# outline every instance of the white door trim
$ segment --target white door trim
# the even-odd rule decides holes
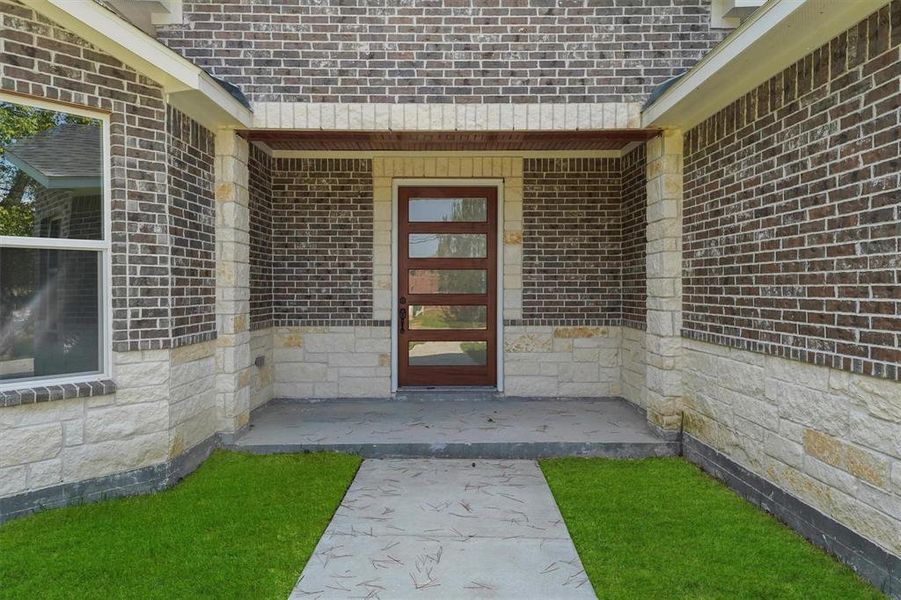
[[[504,306],[503,270],[504,256],[503,236],[504,226],[504,180],[499,178],[394,178],[392,182],[391,253],[391,271],[392,275],[391,294],[391,393],[398,391],[398,341],[397,337],[398,259],[399,248],[398,231],[398,191],[400,187],[421,186],[472,187],[495,187],[497,191],[497,271],[496,326],[497,330],[496,343],[497,368],[496,385],[498,392],[504,392],[504,372],[503,368],[504,346],[503,332],[504,328],[503,318]]]

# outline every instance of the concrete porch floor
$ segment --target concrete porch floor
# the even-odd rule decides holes
[[[619,458],[678,455],[679,442],[659,436],[649,427],[641,410],[619,398],[512,398],[489,393],[425,392],[401,394],[391,399],[276,400],[254,412],[248,429],[229,445],[234,449],[258,453],[335,451],[355,453],[367,458],[389,458],[404,457],[524,459],[559,456],[599,456]]]

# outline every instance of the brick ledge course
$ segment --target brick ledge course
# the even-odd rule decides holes
[[[69,399],[108,395],[116,392],[116,383],[109,379],[67,384],[55,384],[22,388],[0,392],[0,407],[6,407]]]

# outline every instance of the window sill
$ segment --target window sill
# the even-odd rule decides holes
[[[111,380],[98,380],[76,383],[39,385],[6,391],[0,391],[0,408],[69,399],[108,395],[116,392],[116,384]]]

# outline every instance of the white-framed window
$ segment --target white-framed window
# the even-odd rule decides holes
[[[109,119],[107,114],[0,92],[0,390],[89,381],[111,376],[110,195]]]

